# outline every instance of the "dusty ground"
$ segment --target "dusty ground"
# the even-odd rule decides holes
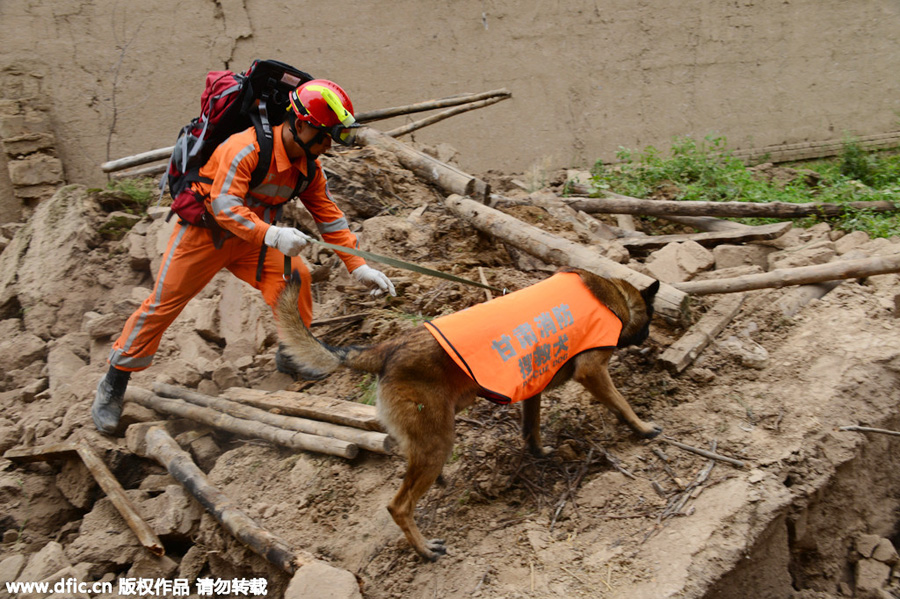
[[[661,440],[639,440],[572,383],[545,395],[544,442],[557,450],[550,458],[536,459],[521,450],[516,408],[481,402],[457,419],[458,443],[442,479],[420,502],[417,517],[427,536],[446,538],[450,554],[429,565],[413,554],[385,509],[404,472],[403,459],[363,453],[353,461],[300,453],[212,432],[202,464],[215,485],[274,534],[359,577],[364,597],[607,597],[826,598],[863,595],[855,542],[864,533],[893,538],[900,501],[897,440],[889,436],[837,431],[838,426],[854,424],[896,429],[900,424],[900,340],[895,303],[900,287],[897,274],[848,282],[787,318],[776,303],[785,290],[751,292],[737,317],[691,368],[676,377],[664,370],[657,358],[685,329],[658,319],[645,346],[619,353],[612,366],[614,380],[641,417],[658,422],[670,438],[744,461],[743,469],[685,452]],[[73,258],[42,276],[22,270],[16,280],[0,280],[18,292],[18,304],[7,302],[1,323],[10,340],[34,336],[47,344],[45,352],[4,373],[0,409],[3,450],[71,439],[90,444],[105,458],[124,485],[146,502],[160,496],[167,483],[159,466],[127,454],[123,441],[94,433],[88,410],[112,335],[87,338],[82,329],[83,313],[120,314],[134,287],[150,287],[152,265],[128,252],[134,234],[105,240],[88,230]],[[553,271],[462,223],[442,206],[440,195],[378,153],[359,151],[328,163],[336,197],[360,229],[363,248],[478,280],[480,266],[491,285],[517,289]],[[23,466],[0,460],[0,560],[33,553],[58,540],[71,563],[90,562],[90,577],[114,579],[136,571],[136,561],[99,556],[99,545],[134,544],[125,529],[116,538],[97,536],[97,530],[123,528],[116,515],[93,498],[78,507],[57,490],[65,473],[59,463]],[[366,311],[363,323],[316,328],[316,333],[331,344],[364,344],[398,335],[428,318],[484,300],[484,291],[389,268],[399,297],[371,299],[324,253],[306,256],[322,278],[315,286],[316,319]],[[353,401],[371,401],[372,380],[346,371],[310,385],[272,374],[275,337],[264,310],[257,325],[241,333],[257,341],[241,346],[228,335],[206,345],[213,358],[234,362],[233,379],[184,364],[187,337],[197,318],[189,314],[167,334],[156,363],[131,382],[144,387],[160,379],[210,391],[231,382],[247,387],[286,388]],[[288,580],[228,537],[211,518],[199,516],[188,533],[168,539],[167,552],[176,564],[166,576],[267,577],[272,593],[279,596]],[[517,208],[517,217],[576,240],[577,235],[542,210]],[[65,382],[54,378],[66,346],[82,363]],[[509,177],[487,173],[497,192],[516,195]],[[691,309],[698,317],[715,298],[698,298]],[[900,250],[897,239],[874,244],[883,252]],[[95,197],[97,223],[112,208]],[[889,568],[879,592],[896,591]],[[222,282],[198,301],[212,301],[227,284]],[[763,348],[756,361],[747,360],[747,348]],[[153,413],[133,411],[132,418],[153,419]]]

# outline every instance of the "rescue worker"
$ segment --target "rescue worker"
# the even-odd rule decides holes
[[[292,91],[285,123],[273,127],[274,147],[270,169],[260,186],[248,190],[251,175],[258,161],[259,146],[254,128],[235,134],[218,146],[199,174],[212,182],[193,182],[194,190],[206,197],[206,206],[221,231],[180,222],[175,227],[165,251],[153,291],[127,321],[109,356],[109,370],[99,383],[91,412],[97,430],[111,435],[117,428],[122,410],[123,398],[131,373],[149,368],[165,330],[194,296],[224,267],[262,293],[265,302],[272,308],[284,286],[285,256],[290,256],[290,268],[299,272],[303,283],[298,303],[301,318],[308,327],[313,317],[309,270],[298,255],[310,238],[296,228],[270,224],[300,182],[299,199],[312,216],[324,241],[350,248],[358,247],[356,236],[349,229],[348,222],[329,194],[326,178],[317,157],[328,151],[334,139],[344,144],[354,122],[352,102],[342,88],[328,80],[312,80]],[[396,293],[387,275],[367,265],[363,258],[337,252],[354,279],[373,288],[373,293]],[[290,360],[278,350],[275,366],[282,372],[292,372]]]

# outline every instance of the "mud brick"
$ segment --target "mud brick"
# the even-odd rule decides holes
[[[59,159],[43,154],[40,154],[9,162],[8,166],[11,182],[17,186],[29,186],[59,183],[63,181],[63,168],[62,163]]]

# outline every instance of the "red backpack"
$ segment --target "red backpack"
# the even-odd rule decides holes
[[[173,201],[171,210],[183,220],[194,225],[210,227],[212,218],[205,208],[205,198],[192,189],[191,183],[197,181],[212,183],[210,179],[199,176],[199,170],[209,159],[216,147],[233,134],[254,126],[260,148],[259,161],[250,181],[250,189],[260,184],[268,171],[272,157],[273,145],[272,128],[283,121],[289,104],[287,95],[298,86],[313,79],[311,75],[278,61],[270,60],[254,60],[249,69],[239,74],[229,71],[212,71],[207,74],[205,88],[201,97],[201,114],[180,130],[167,170],[160,182],[161,193],[168,184]]]

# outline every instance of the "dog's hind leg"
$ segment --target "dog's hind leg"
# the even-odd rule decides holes
[[[522,436],[530,452],[537,457],[543,457],[545,453],[542,447],[541,436],[541,394],[538,394],[522,401]]]
[[[444,461],[449,454],[448,451],[439,462],[432,456],[424,456],[414,455],[410,456],[406,474],[400,488],[395,496],[388,505],[388,509],[397,525],[401,528],[409,542],[420,556],[429,561],[434,561],[441,555],[446,553],[445,543],[444,539],[436,539],[426,540],[419,529],[414,518],[414,513],[417,501],[431,486],[440,474]]]
[[[406,473],[400,488],[388,505],[388,509],[395,522],[399,526],[414,549],[426,560],[433,561],[446,552],[443,539],[425,540],[414,519],[415,508],[419,499],[432,485],[441,473],[444,464],[451,453],[454,439],[454,414],[452,404],[438,393],[433,393],[421,403],[407,399],[412,395],[410,388],[403,385],[401,389],[381,389],[381,396],[391,393],[391,419],[389,425],[392,434],[402,437],[401,444],[405,450],[408,463]]]
[[[580,354],[575,360],[575,370],[573,378],[591,392],[594,397],[603,404],[640,435],[646,438],[656,437],[662,430],[657,424],[642,421],[635,413],[627,401],[616,388],[608,372],[608,361],[612,354],[612,350],[597,350]]]

